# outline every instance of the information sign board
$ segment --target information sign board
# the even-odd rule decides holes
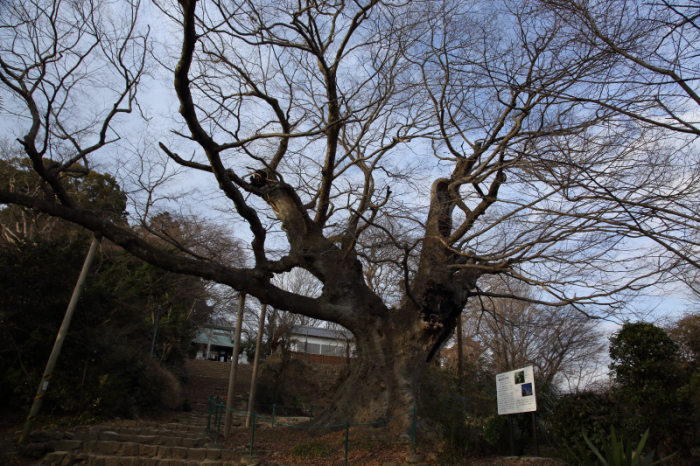
[[[524,368],[499,374],[496,376],[497,382],[497,392],[498,414],[502,415],[537,411],[536,402],[534,376],[533,366],[529,366]]]

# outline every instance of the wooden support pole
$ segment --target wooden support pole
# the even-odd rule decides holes
[[[250,392],[249,396],[248,409],[246,420],[246,428],[249,428],[251,424],[251,415],[254,409],[255,401],[257,378],[257,374],[259,363],[262,340],[264,328],[266,309],[267,311],[267,305],[263,303],[260,317],[259,328],[256,343],[255,359],[254,361]]]
[[[41,406],[43,398],[48,388],[50,379],[64,342],[81,293],[89,271],[91,264],[100,241],[100,236],[95,235],[93,239],[67,309],[61,326],[38,388],[37,392],[19,440],[19,445],[25,444],[29,436],[32,427]]]
[[[228,389],[227,393],[225,422],[224,431],[224,437],[228,437],[230,434],[232,422],[232,411],[234,402],[235,388],[236,383],[238,362],[240,350],[240,346],[242,322],[245,307],[246,293],[242,291],[239,296],[239,299],[234,337],[234,345],[230,372]]]

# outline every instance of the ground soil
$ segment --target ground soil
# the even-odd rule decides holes
[[[257,454],[266,460],[270,460],[284,465],[325,466],[343,464],[344,452],[345,430],[341,428],[334,431],[306,430],[281,427],[262,429],[256,429],[254,443]],[[349,432],[350,439],[348,453],[348,463],[353,465],[372,466],[381,466],[385,463],[403,464],[407,455],[414,453],[413,444],[389,432],[374,428],[350,427]],[[558,461],[542,459],[484,457],[486,458],[467,458],[450,464],[459,464],[481,466],[491,465],[508,466],[562,466]],[[251,446],[249,430],[239,429],[233,432],[231,436],[221,441],[226,447],[237,449],[247,449]],[[417,453],[425,456],[429,464],[436,464],[439,458],[434,445],[419,445]],[[269,453],[260,454],[264,451]]]

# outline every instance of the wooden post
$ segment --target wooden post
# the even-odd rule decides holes
[[[100,237],[96,234],[93,239],[67,309],[61,326],[38,388],[35,398],[31,407],[29,415],[26,421],[18,443],[21,445],[25,444],[28,438],[35,419],[40,409],[43,397],[47,391],[50,379],[64,342],[83,287],[89,271],[90,266],[100,241]]]
[[[246,421],[246,428],[250,428],[251,416],[254,409],[255,401],[257,372],[258,370],[260,353],[264,328],[265,316],[267,308],[267,304],[263,304],[262,306],[260,318],[259,327],[256,343],[255,359],[254,362],[251,383]]]
[[[213,332],[213,328],[210,327],[209,329],[208,336],[208,340],[206,349],[205,354],[205,360],[209,360],[210,358],[210,353],[211,341]]]
[[[151,357],[153,357],[157,333],[157,331],[159,323],[161,310],[161,305],[157,305],[157,312],[155,317],[154,318],[154,328],[153,333],[152,344],[150,354]],[[211,335],[210,333],[210,337],[211,339]]]
[[[516,456],[515,453],[514,435],[513,430],[513,414],[509,414],[508,416],[509,424],[509,428],[510,448],[510,452],[512,457]]]
[[[537,430],[536,411],[533,411],[532,414],[533,434],[533,438],[535,446],[535,456],[538,457],[540,456],[538,439]]]
[[[457,364],[458,386],[460,394],[462,394],[463,386],[463,344],[462,337],[463,339],[462,320],[462,315],[461,311],[457,318]]]
[[[230,435],[232,420],[232,412],[234,401],[235,387],[237,375],[237,369],[240,350],[240,345],[242,322],[245,307],[246,293],[242,291],[239,296],[236,325],[234,337],[234,344],[227,395],[224,433],[224,437],[228,437]]]

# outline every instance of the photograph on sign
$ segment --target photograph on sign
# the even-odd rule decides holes
[[[525,375],[524,371],[516,371],[514,377],[514,383],[517,384],[521,384],[525,382]]]
[[[496,376],[497,388],[498,415],[502,415],[537,411],[536,402],[534,376],[534,371],[532,366],[527,367],[499,374]]]

